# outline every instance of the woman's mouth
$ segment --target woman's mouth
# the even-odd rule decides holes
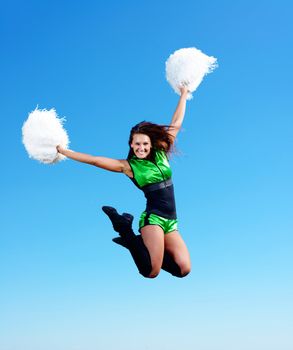
[[[142,150],[137,150],[136,153],[141,156],[145,155],[146,151]]]

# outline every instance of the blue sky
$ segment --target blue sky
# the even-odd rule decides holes
[[[0,248],[0,348],[4,350],[97,350],[101,349],[222,350],[289,350],[293,349],[292,216],[292,128],[292,78],[293,6],[290,1],[144,1],[29,1],[2,2],[0,18],[1,51],[1,146],[2,150]],[[194,271],[186,278],[179,280],[163,272],[154,280],[143,279],[138,273],[127,252],[112,243],[113,231],[99,208],[103,205],[111,205],[135,215],[135,225],[144,206],[144,198],[126,177],[68,160],[54,166],[46,166],[29,159],[21,142],[21,127],[27,116],[35,107],[56,109],[60,116],[65,116],[72,149],[93,154],[119,158],[126,157],[129,128],[144,119],[160,123],[169,123],[178,99],[165,80],[164,63],[175,49],[193,46],[218,58],[219,68],[205,79],[188,105],[183,129],[178,138],[179,155],[173,157],[172,164],[181,232],[191,252]]]

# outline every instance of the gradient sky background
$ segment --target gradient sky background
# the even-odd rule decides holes
[[[1,207],[0,238],[0,350],[7,350],[241,350],[293,350],[293,273],[292,157],[293,101],[292,96],[293,6],[291,1],[250,0],[230,1],[91,1],[1,1],[0,24],[1,46]],[[176,49],[193,46],[218,58],[219,68],[205,79],[188,105],[183,129],[178,138],[179,155],[173,157],[172,162],[181,232],[192,254],[193,271],[186,279],[177,279],[163,272],[153,281],[139,276],[128,252],[110,242],[114,235],[109,222],[99,208],[104,204],[135,214],[135,225],[144,206],[144,198],[126,177],[68,160],[54,166],[47,166],[29,159],[21,142],[21,128],[30,111],[36,108],[56,108],[59,115],[67,118],[66,127],[74,150],[117,158],[126,157],[129,128],[144,119],[160,123],[169,123],[178,99],[165,80],[165,61]]]

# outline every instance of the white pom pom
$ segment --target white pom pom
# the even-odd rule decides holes
[[[206,55],[199,50],[195,48],[185,48],[178,50],[171,54],[166,62],[166,76],[167,80],[175,91],[176,93],[180,95],[180,90],[178,89],[182,86],[186,86],[190,92],[192,92],[196,90],[205,75],[212,72],[217,66],[217,59],[214,57]],[[191,93],[188,95],[188,99],[193,98]]]
[[[23,143],[30,157],[46,164],[58,162],[66,158],[66,157],[57,152],[56,146],[60,144],[63,148],[67,148],[69,143],[69,139],[66,131],[63,127],[64,118],[59,118],[55,110],[54,109],[48,110],[42,110],[36,109],[28,115],[28,119],[24,122],[22,129]]]

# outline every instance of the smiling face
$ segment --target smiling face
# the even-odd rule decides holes
[[[132,149],[135,155],[136,156],[141,159],[147,158],[151,151],[151,142],[150,137],[144,134],[143,134],[137,133],[139,134],[134,134],[132,139],[131,146]]]

